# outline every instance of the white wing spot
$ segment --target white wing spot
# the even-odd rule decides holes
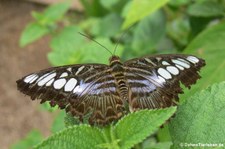
[[[70,67],[66,69],[68,70],[67,71],[71,72],[72,70],[72,68]]]
[[[151,59],[145,58],[144,57],[145,61],[148,61],[146,62],[150,63],[155,66],[157,65],[150,60]]]
[[[54,81],[54,79],[51,79],[50,81],[46,83],[46,86],[50,86]]]
[[[158,77],[159,83],[165,83],[166,81],[163,77],[159,76]]]
[[[178,60],[184,62],[188,64],[191,64],[186,60],[181,58],[177,58]]]
[[[47,73],[45,74],[38,79],[37,82],[38,82],[51,73]]]
[[[60,77],[60,78],[67,77],[69,75],[67,74],[69,73],[65,72],[61,74]]]
[[[62,78],[64,79],[59,79],[54,82],[53,87],[56,89],[60,89],[65,85],[66,81],[66,79]]]
[[[171,65],[166,61],[162,61],[162,64],[165,65]]]
[[[86,66],[81,66],[81,68],[80,66],[75,74],[76,75],[78,75],[85,67]]]
[[[181,70],[184,70],[184,68],[179,65],[176,64],[175,66]]]
[[[77,80],[73,78],[71,78],[66,84],[64,88],[65,91],[72,91],[76,85],[77,84]]]
[[[174,59],[172,59],[172,62],[181,66],[185,68],[190,68],[190,65],[189,65],[183,61]]]
[[[193,56],[188,56],[187,59],[189,61],[192,63],[194,63],[194,64],[199,62],[199,59]]]
[[[38,82],[38,86],[42,86],[48,82],[49,81],[56,76],[56,73],[53,73],[47,76],[43,79]]]
[[[38,77],[36,74],[35,77],[30,81],[28,82],[30,83],[32,83],[39,78]]]
[[[73,93],[79,92],[77,93],[81,92],[81,89],[79,85],[75,87],[73,91]]]
[[[38,75],[34,74],[32,74],[24,78],[24,82],[29,83],[31,80],[32,82],[32,78],[33,79]]]
[[[156,57],[156,59],[158,62],[163,58],[160,57]]]
[[[172,77],[170,73],[166,70],[162,68],[160,68],[159,67],[158,72],[163,78],[167,79],[171,79]]]
[[[176,67],[172,66],[168,66],[166,67],[167,71],[168,71],[172,74],[174,75],[178,75],[179,73],[179,71]]]

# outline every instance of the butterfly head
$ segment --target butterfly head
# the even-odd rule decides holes
[[[109,58],[110,65],[111,64],[116,63],[120,63],[120,57],[115,55],[113,55],[113,56]]]

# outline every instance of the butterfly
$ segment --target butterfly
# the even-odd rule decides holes
[[[30,74],[18,80],[17,83],[18,90],[25,94],[30,96],[32,100],[41,99],[41,103],[49,101],[51,106],[57,105],[68,113],[82,120],[85,115],[91,112],[90,116],[88,120],[90,124],[94,124],[105,125],[119,119],[129,112],[133,112],[143,109],[153,109],[164,108],[176,105],[178,101],[178,94],[183,93],[183,91],[180,85],[182,83],[186,87],[190,88],[191,85],[196,83],[197,80],[200,79],[199,70],[205,65],[205,61],[202,59],[192,55],[174,54],[165,54],[163,55],[156,55],[143,57],[129,60],[123,63],[118,56],[113,55],[109,60],[109,65],[101,64],[79,64],[56,67],[54,67]]]

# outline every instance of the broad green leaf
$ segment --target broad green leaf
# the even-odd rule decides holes
[[[92,33],[96,36],[101,37],[107,37],[107,38],[115,36],[118,32],[119,33],[122,22],[122,19],[118,14],[114,13],[109,13],[111,14],[107,15],[98,21],[99,22],[95,24],[92,29]]]
[[[137,0],[133,0],[130,5],[128,13],[125,18],[125,22],[123,23],[123,27],[121,28],[125,29],[127,28],[136,22],[151,14],[161,7],[166,4],[169,0]]]
[[[29,149],[31,148],[38,143],[42,141],[44,137],[43,136],[40,132],[41,131],[36,130],[32,130],[32,131],[28,133],[26,137],[18,142],[19,143],[14,144],[9,148],[12,149]]]
[[[89,125],[81,125],[77,126],[71,127],[60,132],[55,134],[44,141],[35,147],[37,149],[51,149],[49,148],[56,149],[99,149],[98,145],[104,143],[104,139],[103,138],[102,133],[99,129],[94,127],[90,127]]]
[[[125,117],[117,123],[114,130],[115,130],[115,135],[118,140],[120,145],[122,149],[128,149],[135,145],[136,144],[142,141],[147,137],[154,133],[158,128],[160,126],[168,119],[173,115],[176,110],[175,106],[170,108],[155,110],[144,110],[133,113]]]
[[[225,14],[225,7],[219,3],[214,1],[204,1],[201,3],[195,3],[189,6],[188,11],[189,15],[195,16],[198,17],[207,17],[220,16]]]
[[[186,143],[196,144],[201,143],[207,143],[218,144],[220,143],[225,144],[225,129],[224,125],[225,121],[224,116],[225,118],[225,82],[221,82],[221,83],[213,85],[206,89],[202,91],[197,93],[189,98],[186,102],[179,106],[175,118],[171,120],[170,126],[170,130],[174,148],[179,148],[181,143],[185,144]]]
[[[131,4],[132,6],[132,1],[128,1],[125,5],[122,11],[121,16],[124,18],[126,18],[127,15],[130,10]]]
[[[50,6],[42,13],[42,17],[38,20],[36,20],[42,24],[46,24],[44,25],[52,23],[62,18],[63,16],[68,10],[70,6],[70,3],[69,2],[66,2],[62,3],[58,3]]]
[[[166,25],[165,27],[166,21],[166,19],[164,13],[161,11],[157,11],[151,15],[146,17],[140,21],[134,31],[134,36],[132,44],[132,49],[136,50],[139,53],[145,55],[143,54],[149,53],[150,50],[155,49],[158,44],[163,37],[164,37],[165,33]]]
[[[200,90],[215,82],[220,82],[224,80],[225,80],[225,69],[223,69],[225,66],[225,41],[224,43],[225,35],[225,22],[218,24],[210,27],[199,34],[187,47],[184,51],[184,53],[189,54],[191,53],[200,57],[204,58],[206,61],[206,66],[201,70],[201,74],[202,78],[196,82],[198,83],[192,87],[190,91],[186,92],[186,94],[182,95],[183,99],[188,96],[193,94],[196,90]]]
[[[49,32],[48,28],[37,23],[31,23],[30,25],[29,23],[23,31],[20,39],[20,46],[23,47],[39,39],[43,36],[47,34]]]

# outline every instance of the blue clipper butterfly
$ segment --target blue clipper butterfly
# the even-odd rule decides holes
[[[41,103],[46,101],[50,101],[51,106],[57,105],[62,109],[76,117],[82,118],[91,111],[91,114],[88,120],[90,124],[96,124],[104,125],[119,119],[129,111],[131,112],[143,109],[151,109],[164,108],[176,105],[178,98],[178,94],[183,93],[180,82],[186,87],[190,88],[190,85],[195,84],[200,77],[198,73],[205,64],[204,60],[193,55],[173,54],[166,54],[164,55],[155,55],[132,59],[122,63],[119,57],[114,55],[109,59],[109,65],[101,64],[79,64],[49,68],[35,73],[30,74],[17,81],[17,85],[18,89],[25,94],[30,96],[32,100],[41,99]]]

